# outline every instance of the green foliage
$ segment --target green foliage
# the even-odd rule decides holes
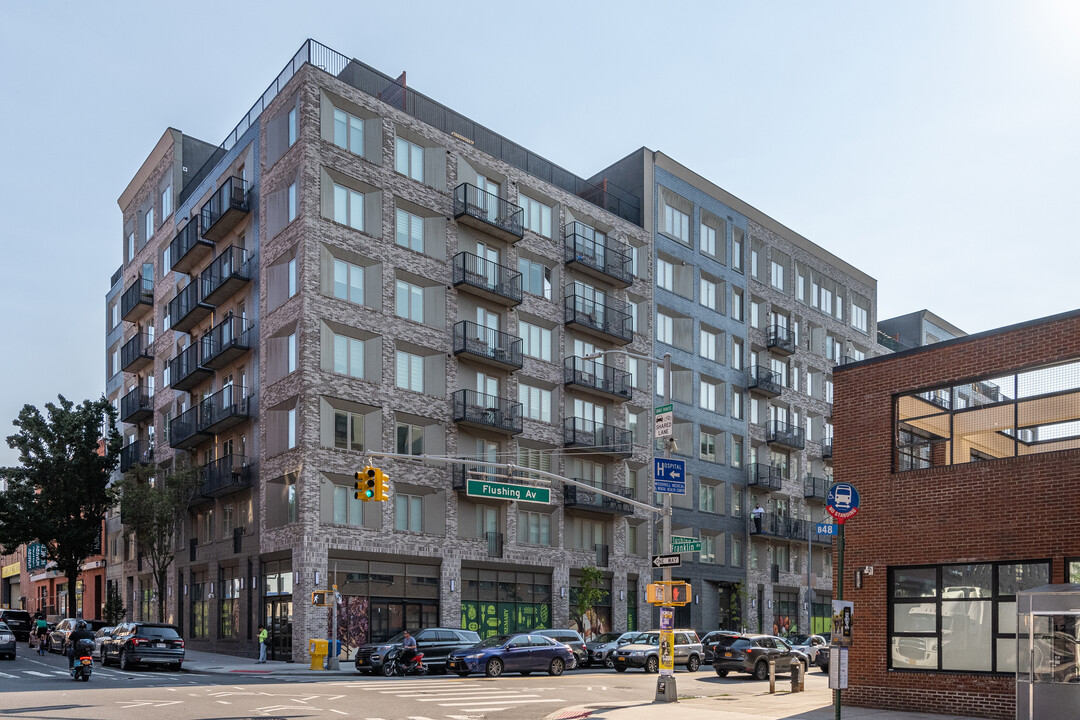
[[[108,486],[111,474],[118,461],[122,440],[115,427],[115,408],[103,397],[95,401],[84,400],[79,406],[59,395],[57,403],[45,404],[45,415],[35,406],[25,405],[13,423],[18,431],[7,438],[8,445],[19,453],[19,467],[0,468],[0,477],[7,480],[9,489],[0,505],[0,552],[11,553],[21,544],[37,541],[45,546],[48,560],[56,563],[57,570],[66,577],[70,588],[75,588],[81,564],[87,557],[100,551],[103,518],[112,501]],[[69,592],[67,616],[76,615],[76,593]]]
[[[740,630],[743,626],[742,610],[746,607],[747,603],[746,591],[741,581],[738,581],[732,585],[729,595],[729,613],[731,629]]]
[[[121,598],[114,585],[108,585],[107,598],[103,608],[104,621],[110,625],[116,625],[123,621],[126,611]]]
[[[584,632],[586,626],[585,618],[593,609],[597,605],[607,598],[607,592],[602,586],[604,575],[603,571],[596,567],[585,567],[580,570],[577,587],[573,589],[570,611],[578,625]]]
[[[200,487],[200,477],[196,469],[189,467],[178,467],[168,472],[152,466],[137,465],[116,484],[115,491],[119,499],[125,539],[134,536],[136,548],[149,568],[155,583],[159,621],[165,621],[165,602],[167,594],[168,569],[175,557],[177,535],[186,516],[189,502]]]

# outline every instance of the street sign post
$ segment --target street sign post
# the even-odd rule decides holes
[[[656,568],[671,567],[677,567],[681,566],[681,555],[677,554],[664,554],[660,555],[652,555],[652,567]]]
[[[655,491],[659,493],[668,493],[684,495],[686,491],[685,461],[665,458],[654,458],[654,479]]]
[[[701,552],[702,548],[702,541],[693,537],[671,536],[671,553]]]
[[[550,489],[524,485],[490,482],[483,480],[476,480],[468,479],[465,493],[469,496],[520,501],[546,504],[550,504]]]
[[[667,404],[655,408],[654,431],[654,436],[657,438],[671,437],[673,429],[673,404]]]

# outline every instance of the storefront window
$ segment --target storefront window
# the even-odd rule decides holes
[[[483,637],[539,628],[550,628],[551,606],[551,585],[550,574],[488,570],[472,568],[462,568],[462,594],[461,613],[463,629],[475,631]]]

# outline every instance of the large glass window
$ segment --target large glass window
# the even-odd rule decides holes
[[[364,451],[363,437],[364,433],[364,418],[362,414],[339,410],[335,410],[334,417],[334,444],[335,448],[359,451]]]
[[[522,275],[522,289],[526,292],[550,300],[552,288],[551,270],[543,264],[519,257],[519,270]]]
[[[334,297],[358,304],[363,304],[364,298],[364,268],[342,260],[334,259],[333,264],[333,293]]]
[[[522,351],[524,355],[546,361],[551,361],[551,330],[522,321],[518,322],[518,333],[523,342]]]
[[[420,182],[424,182],[424,148],[401,137],[396,137],[395,148],[395,168],[397,172]]]
[[[334,113],[334,144],[357,155],[363,155],[363,134],[364,124],[362,119],[335,108]]]
[[[423,500],[421,496],[398,493],[395,496],[395,529],[399,531],[422,532],[423,524]]]
[[[891,669],[914,670],[1014,673],[1017,647],[1016,592],[1049,583],[1050,561],[1026,561],[889,568],[889,665]]]
[[[552,214],[553,208],[523,194],[519,196],[519,204],[523,210],[523,221],[526,228],[548,238],[552,237]]]
[[[524,417],[545,422],[551,422],[552,391],[529,385],[522,382],[519,386],[519,401],[522,405]]]
[[[333,203],[334,221],[361,231],[364,227],[363,219],[364,199],[363,194],[345,186],[334,183],[333,187],[334,199]]]
[[[424,249],[424,219],[421,217],[400,208],[396,208],[396,245],[422,253]]]
[[[395,315],[420,323],[424,323],[424,295],[423,288],[403,280],[397,280],[395,296]]]
[[[395,381],[397,387],[418,392],[424,392],[424,362],[421,356],[398,350],[396,354],[396,374]]]
[[[664,232],[672,237],[685,243],[690,243],[689,216],[685,213],[669,205],[664,205]]]
[[[364,341],[344,335],[333,334],[333,350],[334,372],[340,374],[362,379],[364,378]]]

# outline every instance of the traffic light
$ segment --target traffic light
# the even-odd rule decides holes
[[[356,472],[355,476],[356,477],[354,498],[366,502],[379,500],[376,489],[378,485],[377,478],[381,473],[379,469],[369,466],[365,466],[362,471]]]
[[[382,502],[388,501],[390,488],[389,479],[385,472],[380,469],[376,469],[375,484],[375,500]]]
[[[331,604],[329,597],[330,597],[330,592],[323,590],[325,591],[316,591],[312,592],[312,602],[313,606],[327,606]]]
[[[648,603],[656,605],[685,605],[691,603],[691,584],[681,581],[673,581],[648,583],[646,599]]]

